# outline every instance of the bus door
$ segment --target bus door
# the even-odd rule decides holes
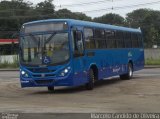
[[[73,61],[74,73],[74,77],[79,79],[74,80],[76,81],[76,84],[84,83],[84,82],[83,78],[84,80],[86,76],[85,68],[84,49],[83,34],[82,30],[72,29],[72,35],[73,51]]]

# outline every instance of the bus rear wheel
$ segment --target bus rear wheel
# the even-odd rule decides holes
[[[49,86],[48,89],[49,92],[54,92],[55,91],[54,86]]]
[[[95,77],[94,73],[92,69],[90,69],[88,75],[88,83],[86,85],[86,89],[89,90],[93,90],[95,81]]]
[[[126,74],[120,75],[120,79],[124,80],[128,80],[132,79],[133,75],[133,67],[131,63],[129,63],[128,66],[128,72]]]

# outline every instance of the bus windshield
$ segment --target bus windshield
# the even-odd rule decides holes
[[[53,33],[38,35],[34,35],[30,33],[30,34],[23,36],[20,37],[20,58],[21,64],[28,65],[54,65],[66,62],[68,59],[69,61],[69,46],[68,33],[66,32],[51,32]]]

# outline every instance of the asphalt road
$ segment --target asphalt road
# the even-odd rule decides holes
[[[94,90],[90,91],[86,90],[83,86],[78,87],[66,88],[67,87],[56,88],[55,93],[49,93],[46,88],[27,88],[21,89],[19,81],[19,72],[15,71],[1,71],[0,74],[0,112],[36,113],[84,113],[103,112],[114,113],[119,112],[123,113],[124,112],[154,112],[152,113],[160,112],[160,68],[156,68],[152,69],[145,69],[134,73],[134,78],[131,80],[120,80],[118,76],[110,79],[97,82]]]

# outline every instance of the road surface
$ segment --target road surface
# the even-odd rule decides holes
[[[55,93],[49,93],[46,87],[42,88],[27,88],[21,89],[19,81],[19,72],[15,71],[1,71],[0,74],[0,112],[5,112],[40,113],[81,113],[86,112],[84,113],[102,112],[106,113],[129,112],[160,112],[160,68],[156,68],[152,69],[145,69],[134,73],[134,78],[131,80],[120,80],[118,76],[107,80],[101,81],[96,83],[94,90],[91,91],[85,90],[84,86],[68,88],[61,87],[56,89]]]

